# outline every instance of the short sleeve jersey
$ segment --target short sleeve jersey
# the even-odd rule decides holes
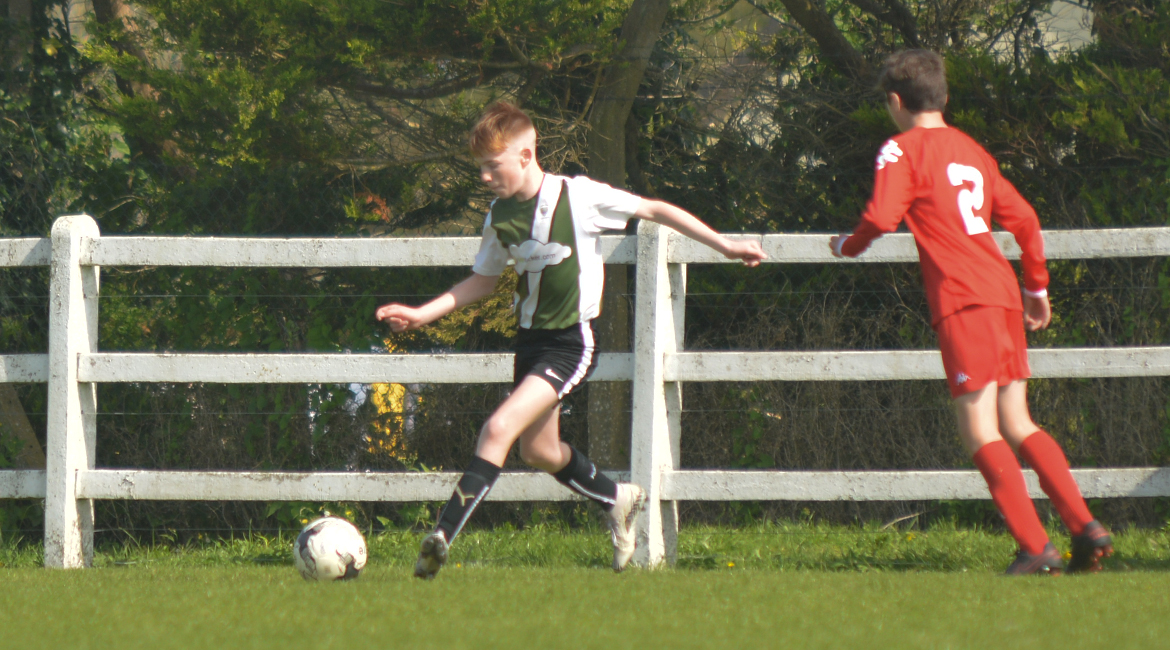
[[[520,327],[528,329],[563,329],[599,316],[604,275],[600,236],[604,230],[624,228],[637,209],[640,197],[585,177],[566,178],[545,173],[540,192],[527,202],[512,198],[495,200],[485,221],[481,246],[472,269],[476,273],[487,276],[500,276],[511,260],[520,276],[514,301]]]
[[[895,230],[904,218],[916,241],[933,325],[955,312],[973,305],[995,306],[1017,311],[1022,309],[1020,291],[1014,270],[1004,257],[990,232],[992,220],[1011,233],[1021,248],[1025,287],[1035,292],[1046,287],[1049,281],[1038,217],[1029,204],[1000,173],[996,161],[978,143],[956,128],[915,128],[886,141],[877,157],[874,191],[857,228],[841,247],[842,253],[853,258],[863,252],[875,238]]]

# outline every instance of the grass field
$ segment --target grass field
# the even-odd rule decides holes
[[[1118,554],[1103,574],[1010,580],[997,575],[1011,558],[1011,539],[980,531],[937,529],[921,532],[797,525],[766,526],[748,530],[688,529],[682,534],[678,568],[614,574],[607,569],[608,549],[600,531],[572,532],[555,529],[471,533],[457,541],[450,564],[435,581],[423,583],[408,576],[418,535],[399,533],[371,537],[371,564],[356,582],[312,585],[301,580],[288,559],[287,540],[262,538],[192,547],[118,547],[99,553],[92,571],[37,570],[36,547],[0,547],[0,648],[388,648],[411,647],[458,648],[550,647],[555,648],[683,648],[745,646],[808,648],[974,648],[1165,647],[1170,641],[1170,534],[1134,531],[1117,537]]]

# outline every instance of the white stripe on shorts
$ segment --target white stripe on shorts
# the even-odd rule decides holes
[[[577,385],[583,379],[591,364],[595,345],[593,337],[592,329],[589,322],[583,322],[579,324],[584,348],[581,360],[578,365],[576,371],[564,385],[558,393],[558,399],[561,399]]]

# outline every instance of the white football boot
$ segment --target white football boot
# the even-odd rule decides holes
[[[433,579],[441,568],[448,560],[448,543],[443,532],[437,529],[423,538],[420,548],[420,552],[414,570],[414,576],[423,579]]]
[[[614,549],[613,568],[614,572],[621,572],[629,563],[635,552],[637,536],[637,519],[645,504],[646,498],[644,490],[639,485],[628,483],[618,483],[615,504],[608,514],[608,522],[611,532]]]

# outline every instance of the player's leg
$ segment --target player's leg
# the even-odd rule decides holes
[[[481,429],[477,445],[476,455],[501,467],[512,446],[527,431],[540,423],[542,427],[550,421],[556,423],[560,400],[556,391],[549,383],[534,375],[530,374],[521,379],[508,397],[489,417]]]
[[[551,474],[561,483],[575,492],[598,503],[604,510],[609,511],[615,503],[617,488],[616,484],[597,469],[595,465],[580,451],[561,441],[559,437],[559,419],[554,412],[550,418],[535,424],[520,436],[520,456],[526,463]]]
[[[993,500],[1004,517],[1007,527],[1022,549],[1032,555],[1040,554],[1049,540],[1040,522],[1028,493],[1020,465],[1010,447],[999,434],[996,409],[997,386],[993,382],[981,389],[963,395],[953,400],[960,435],[965,447],[988,484]]]
[[[547,383],[528,376],[513,391],[488,419],[481,429],[476,452],[439,517],[435,530],[423,539],[415,569],[415,577],[432,579],[446,561],[448,548],[479,504],[492,488],[498,477],[509,450],[519,436],[536,422],[546,420],[558,404],[556,393]]]
[[[1020,547],[1019,555],[1006,572],[1013,574],[1059,571],[1061,564],[1059,553],[1051,544],[1028,494],[1021,468],[1009,445],[999,434],[996,407],[997,385],[993,382],[980,389],[957,397],[954,401],[959,430],[963,443],[986,481],[993,500],[1004,518],[1007,528]]]
[[[554,409],[547,418],[532,425],[520,438],[520,457],[527,463],[552,474],[556,480],[575,492],[597,503],[606,513],[614,548],[613,569],[622,572],[633,556],[636,545],[636,521],[645,501],[644,491],[637,485],[626,483],[616,483],[599,470],[582,452],[559,439],[559,409]]]
[[[1041,487],[1048,496],[1072,536],[1073,542],[1073,556],[1068,565],[1069,572],[1095,571],[1100,568],[1099,559],[1110,556],[1113,550],[1111,537],[1106,529],[1093,518],[1071,473],[1068,462],[1058,443],[1034,423],[1030,416],[1027,404],[1025,380],[1017,380],[1000,387],[998,404],[1000,428],[1006,440],[1037,473]]]
[[[1020,546],[1020,553],[1008,573],[1028,573],[1058,569],[1060,565],[1059,553],[1051,546],[1028,493],[1021,468],[1010,446],[1004,440],[998,427],[997,386],[1003,343],[1004,317],[1002,308],[970,307],[944,318],[936,326],[944,368],[951,392],[961,440],[987,483],[994,502],[1004,518],[1007,528]]]

